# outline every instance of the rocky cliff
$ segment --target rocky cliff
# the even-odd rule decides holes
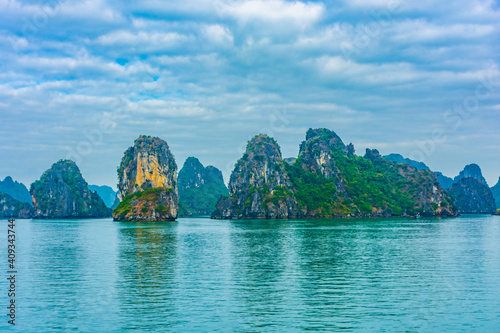
[[[306,171],[322,175],[325,179],[333,179],[338,177],[340,171],[336,162],[336,155],[347,157],[347,148],[338,135],[332,131],[325,129],[309,129],[306,134],[306,140],[300,145],[298,161]],[[340,182],[338,185],[341,186]]]
[[[460,172],[458,176],[454,178],[454,183],[458,183],[460,179],[467,178],[474,178],[478,180],[482,183],[487,186],[487,183],[482,174],[482,172],[480,168],[477,164],[469,164]]]
[[[34,218],[94,218],[107,217],[111,215],[111,211],[107,208],[101,198],[95,193],[89,190],[87,182],[84,180],[77,165],[73,161],[65,160],[61,160],[52,165],[50,169],[44,172],[40,179],[32,184],[30,190],[34,206]]]
[[[189,157],[185,162],[182,168],[179,172],[178,178],[179,196],[180,203],[179,216],[208,215],[214,212],[216,204],[220,197],[229,195],[228,189],[224,183],[223,177],[221,171],[212,166],[204,167],[196,157]]]
[[[479,214],[484,213],[494,213],[496,209],[495,201],[489,187],[482,182],[475,178],[469,177],[465,178],[462,178],[449,189],[449,193],[453,197],[458,208],[459,213],[475,213]]]
[[[229,190],[231,197],[223,199],[218,202],[213,218],[230,217],[250,218],[261,217],[321,217],[413,215],[417,213],[424,215],[456,215],[451,197],[442,189],[435,174],[427,170],[418,170],[406,164],[400,164],[384,160],[376,150],[367,150],[364,157],[355,156],[353,144],[346,146],[334,132],[326,129],[310,129],[306,135],[306,140],[301,144],[298,158],[292,165],[283,163],[277,142],[265,136],[258,136],[248,143],[247,151],[237,164],[231,177]],[[270,206],[269,202],[273,202],[275,206]]]
[[[134,142],[134,146],[128,148],[125,152],[120,165],[117,171],[119,180],[118,188],[122,200],[113,212],[113,219],[121,221],[163,221],[176,220],[178,213],[179,199],[177,183],[177,166],[174,158],[166,142],[158,138],[147,136],[141,136]]]
[[[325,129],[309,129],[306,134],[306,140],[302,142],[299,148],[299,155],[294,164],[286,166],[286,170],[292,182],[293,191],[298,203],[299,212],[299,216],[310,217],[315,217],[343,215],[347,215],[351,212],[341,204],[345,198],[345,184],[342,174],[342,162],[350,157],[348,149],[339,136],[332,131]],[[351,145],[350,151],[354,152],[354,147]]]
[[[298,216],[297,203],[293,194],[292,184],[286,172],[280,149],[276,141],[266,135],[261,134],[249,141],[243,156],[236,164],[235,168],[231,175],[229,183],[229,197],[224,197],[219,200],[216,207],[216,211],[212,214],[212,218],[289,218]]]
[[[500,209],[500,176],[499,179],[496,185],[491,188],[491,191],[495,200],[496,204],[496,208],[499,209]]]
[[[22,202],[32,205],[32,199],[30,194],[28,190],[24,184],[18,182],[13,180],[9,175],[2,181],[0,181],[0,192],[7,194],[16,200]]]
[[[18,201],[9,195],[5,193],[0,193],[0,218],[14,218],[27,219],[33,217],[33,209],[31,205],[25,202]]]

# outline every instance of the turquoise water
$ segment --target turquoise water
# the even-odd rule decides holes
[[[500,216],[465,216],[451,219],[376,219],[281,221],[217,221],[201,218],[182,219],[167,223],[120,223],[109,220],[43,221],[18,220],[16,225],[17,239],[17,331],[32,332],[63,331],[110,332],[132,331],[227,331],[250,332],[290,331],[399,332],[500,332]],[[7,225],[1,220],[0,253],[0,275],[7,277]],[[0,282],[1,307],[6,314],[8,284],[5,277]],[[0,324],[0,330],[12,330],[3,314]]]

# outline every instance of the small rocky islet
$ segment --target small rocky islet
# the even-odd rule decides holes
[[[99,195],[88,188],[88,183],[84,180],[78,167],[75,162],[68,160],[60,160],[52,165],[51,168],[44,172],[39,180],[35,181],[30,188],[30,192],[33,202],[33,218],[42,219],[69,218],[99,218],[111,216],[111,210],[105,204]]]
[[[282,158],[279,146],[275,140],[265,135],[258,135],[248,142],[245,154],[236,164],[235,168],[230,177],[229,186],[229,196],[220,198],[212,215],[213,219],[248,218],[296,218],[299,214],[299,207],[294,195],[292,182],[286,170],[285,163]]]
[[[171,221],[180,216],[210,215],[214,219],[246,219],[413,216],[454,216],[464,213],[487,213],[500,215],[500,181],[490,190],[478,165],[470,164],[453,180],[439,172],[432,172],[424,163],[411,160],[397,154],[381,156],[377,150],[367,149],[363,156],[356,155],[353,144],[346,145],[335,132],[321,128],[308,130],[297,157],[283,158],[278,143],[271,137],[261,134],[250,140],[243,155],[237,162],[226,188],[221,171],[212,166],[204,167],[196,157],[188,157],[179,173],[175,159],[166,141],[156,137],[140,136],[125,152],[118,168],[118,194],[113,203],[113,189],[105,187],[88,186],[75,162],[63,159],[55,163],[28,189],[8,176],[0,185],[0,217],[51,219],[56,218],[97,218],[113,216],[115,221]],[[100,196],[105,196],[106,204]]]
[[[177,180],[177,165],[167,143],[161,139],[149,136],[141,136],[135,141],[133,146],[126,150],[119,167],[117,171],[119,180],[118,187],[122,200],[113,211],[113,219],[117,221],[171,221],[176,219],[178,215],[179,199]]]

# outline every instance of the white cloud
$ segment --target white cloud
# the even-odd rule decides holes
[[[288,24],[290,28],[292,26],[298,27],[303,29],[319,21],[324,13],[324,6],[320,3],[306,3],[297,1],[291,2],[280,0],[271,0],[267,1],[259,0],[248,0],[250,1],[233,2],[221,7],[220,10],[221,15],[234,18],[242,24],[257,22],[268,24]]]
[[[339,50],[342,43],[351,42],[353,39],[352,29],[347,29],[342,27],[338,22],[334,24],[318,30],[306,35],[302,35],[296,40],[294,47],[301,48],[317,50]]]
[[[423,74],[415,69],[411,64],[405,63],[379,64],[364,64],[346,60],[340,56],[322,56],[312,61],[323,76],[334,80],[345,79],[363,84],[390,84],[406,82],[421,78]]]
[[[218,24],[214,25],[208,25],[203,28],[203,33],[208,40],[216,44],[225,46],[229,46],[233,44],[234,38],[232,33],[228,28]]]
[[[400,7],[405,5],[406,0],[344,0],[345,4],[350,7],[367,8],[371,8],[386,9],[392,11],[397,11]]]
[[[51,100],[51,104],[54,106],[74,107],[81,106],[88,108],[103,107],[103,106],[112,104],[114,102],[114,98],[109,96],[93,96],[78,94],[72,94],[70,95],[58,95],[54,96]]]
[[[28,48],[29,44],[28,40],[26,38],[22,37],[3,35],[4,36],[0,36],[0,42],[5,48],[9,47],[16,51],[20,51],[24,50]]]
[[[152,115],[162,117],[178,117],[182,118],[191,117],[206,117],[212,115],[211,111],[201,106],[197,102],[183,101],[168,101],[156,99],[147,100],[136,102],[131,102],[129,106],[131,113],[146,115]]]
[[[122,30],[118,31],[114,31],[99,37],[96,42],[106,46],[127,46],[136,50],[143,52],[147,51],[162,50],[180,47],[188,42],[193,40],[193,37],[184,35],[176,32],[152,32],[142,31],[137,33],[133,33],[129,31]]]
[[[347,60],[339,56],[323,56],[314,59],[310,59],[305,62],[306,66],[313,66],[324,79],[328,81],[346,81],[355,83],[361,85],[371,85],[375,86],[411,83],[425,85],[438,83],[443,84],[474,83],[478,84],[486,78],[493,78],[494,82],[498,82],[499,72],[496,66],[488,66],[478,69],[471,69],[460,72],[455,72],[448,70],[436,70],[432,71],[421,68],[411,63],[404,62],[384,63],[379,64],[369,63],[359,63]]]
[[[37,33],[54,21],[65,20],[78,20],[87,19],[95,22],[99,21],[104,22],[122,22],[124,19],[120,13],[107,6],[106,0],[87,0],[83,1],[71,0],[64,1],[60,0],[49,1],[45,1],[41,4],[25,3],[15,0],[4,0],[0,2],[0,11],[4,17],[21,17],[19,21],[26,32],[31,33]]]
[[[437,25],[422,19],[417,20],[409,20],[395,24],[392,30],[395,32],[392,39],[397,42],[407,44],[423,42],[429,42],[440,41],[449,43],[451,39],[475,39],[482,38],[486,36],[494,34],[496,30],[494,26],[487,24],[459,24]]]

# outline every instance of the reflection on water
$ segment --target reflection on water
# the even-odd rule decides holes
[[[118,247],[119,251],[117,264],[119,273],[116,285],[119,304],[119,315],[123,324],[119,330],[134,330],[155,329],[158,324],[156,318],[161,315],[166,319],[175,309],[175,302],[173,293],[176,289],[175,272],[177,264],[177,246],[176,223],[160,224],[147,223],[127,224],[121,223],[118,233]],[[139,320],[133,321],[127,320],[133,313],[140,314]]]
[[[239,305],[232,310],[243,325],[265,328],[274,325],[282,325],[282,315],[285,311],[287,282],[285,278],[287,267],[288,249],[286,245],[286,221],[250,221],[248,222],[237,222],[233,225],[235,230],[231,235],[231,242],[235,250],[232,271],[232,279],[235,289],[234,304]]]
[[[431,331],[496,332],[500,326],[500,218],[491,216],[466,216],[453,219],[400,219],[281,221],[218,221],[196,218],[166,223],[117,223],[110,220],[50,221],[18,221],[18,298],[18,331],[31,332],[65,330],[119,332],[132,330],[145,331],[324,331],[397,331],[408,332]],[[1,238],[0,248],[6,248],[6,240]],[[8,283],[1,281],[0,288],[5,291]],[[7,327],[5,319],[0,325],[0,331]],[[8,298],[2,293],[2,304],[6,304]],[[7,272],[6,262],[0,268]]]

